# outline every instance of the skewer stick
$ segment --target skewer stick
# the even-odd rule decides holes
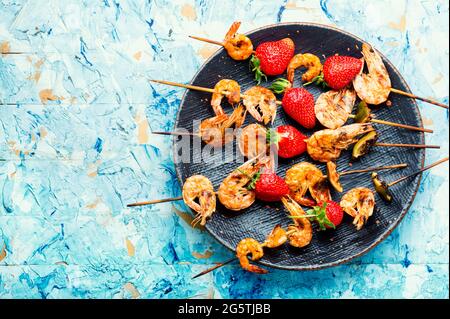
[[[183,132],[161,132],[163,131],[159,132],[158,131],[156,132],[151,132],[151,134],[160,135],[166,135],[183,136],[200,136],[200,134],[199,133]]]
[[[238,259],[237,258],[236,256],[224,262],[218,264],[203,271],[196,275],[191,278],[194,279],[213,271],[226,265]],[[286,236],[288,236],[296,231],[297,230],[286,231]],[[265,242],[261,244],[262,247],[266,247],[267,245],[267,243]]]
[[[193,36],[189,35],[190,38],[205,42],[218,45],[220,46],[224,46],[225,45],[221,42],[209,39],[196,36]]]
[[[218,264],[199,273],[191,278],[192,279],[194,279],[204,275],[211,272],[232,262],[238,259],[235,257],[232,258],[224,262]]]
[[[400,164],[398,164],[385,166],[379,167],[374,167],[365,169],[353,170],[345,171],[338,174],[341,176],[357,173],[370,172],[374,171],[391,169],[400,168],[404,168],[408,166],[408,164],[404,163]]]
[[[213,93],[215,92],[214,89],[207,88],[199,86],[192,85],[179,83],[175,82],[162,80],[158,80],[150,79],[151,82],[162,84],[189,89],[205,92],[209,93]],[[225,94],[226,96],[226,92],[222,92]]]
[[[393,88],[391,88],[390,91],[394,93],[406,96],[411,98],[416,99],[432,104],[439,106],[446,109],[449,109],[449,106],[431,99],[427,98],[420,97],[416,95],[406,92]]]
[[[409,148],[407,147],[414,148],[427,148],[438,149],[441,147],[438,145],[434,145],[416,144],[407,144],[389,143],[375,143],[374,146],[387,147],[402,147]]]
[[[390,187],[409,178],[414,176],[438,165],[449,160],[449,157],[447,157],[425,167],[413,173],[399,179],[388,184],[389,188]]]
[[[387,125],[397,127],[403,128],[411,130],[420,131],[422,132],[433,133],[433,130],[409,125],[403,124],[387,121],[375,119],[371,119],[368,121],[375,123]],[[355,118],[355,115],[351,114],[350,113],[349,118]]]
[[[162,80],[157,80],[151,79],[150,81],[152,82],[178,87],[200,91],[210,93],[215,93],[214,89],[207,88],[199,86],[185,84],[174,82]],[[433,130],[398,123],[386,121],[375,119],[371,119],[370,122],[393,126],[407,129],[425,132],[429,133],[433,133]],[[229,95],[229,92],[225,91],[222,91],[221,94],[225,95]],[[282,101],[277,100],[276,103],[278,105],[282,105]],[[239,95],[243,99],[247,96],[244,94]],[[355,115],[351,114],[350,113],[349,117],[354,119]]]
[[[13,55],[28,54],[34,54],[34,52],[18,52],[11,51],[7,52],[1,52],[0,55]]]
[[[152,200],[148,201],[140,202],[129,204],[127,204],[127,207],[134,207],[148,205],[160,203],[175,201],[183,200],[183,197],[181,196],[177,197],[171,198]]]

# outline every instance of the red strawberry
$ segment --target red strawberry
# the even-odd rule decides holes
[[[314,128],[316,119],[314,109],[314,98],[312,94],[303,88],[290,88],[285,91],[282,101],[282,105],[285,112],[296,121],[305,128],[310,129]]]
[[[352,81],[360,72],[363,65],[362,60],[353,57],[347,56],[332,56],[327,58],[323,66],[323,78],[326,83],[330,87],[335,90],[339,90],[345,87],[352,82]]]
[[[268,140],[272,143],[277,144],[278,148],[277,152],[279,157],[284,158],[291,158],[300,155],[306,151],[306,143],[305,141],[306,137],[299,131],[295,127],[288,125],[283,125],[276,128],[276,130],[268,130]]]
[[[255,52],[250,61],[252,69],[255,73],[255,80],[260,83],[263,77],[267,79],[266,75],[273,76],[283,74],[294,54],[295,48],[294,42],[289,38],[285,38],[279,41],[263,42],[257,47]]]
[[[339,225],[342,221],[343,217],[343,211],[339,204],[330,200],[319,205],[321,206],[316,206],[312,209],[307,211],[307,215],[317,221],[321,230],[324,230],[328,228],[334,228]]]
[[[282,197],[289,194],[289,188],[284,179],[280,177],[273,172],[265,171],[259,175],[255,185],[255,194],[258,199],[269,202],[280,201]]]

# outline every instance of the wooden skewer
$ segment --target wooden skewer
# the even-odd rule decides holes
[[[193,36],[189,35],[190,38],[205,42],[218,45],[220,46],[224,46],[225,45],[221,42],[205,38],[196,36]]]
[[[215,93],[214,89],[207,88],[199,86],[184,84],[170,81],[149,79],[152,82],[178,87],[195,90],[210,93]],[[375,119],[371,119],[370,122],[393,126],[422,132],[433,133],[433,130],[398,123],[386,121]],[[226,95],[230,93],[226,91],[222,91],[221,94]],[[278,105],[282,105],[282,101],[277,100],[276,103]],[[241,93],[240,95],[243,100],[247,96]],[[349,117],[354,119],[355,115],[351,114],[350,113]]]
[[[215,92],[214,89],[211,89],[199,86],[185,84],[169,81],[162,80],[158,80],[150,79],[151,82],[162,84],[189,89],[205,92],[209,93],[213,93]],[[224,95],[228,94],[226,93],[228,92],[223,92]]]
[[[368,121],[375,123],[387,125],[397,127],[403,128],[411,130],[420,131],[422,132],[433,133],[433,130],[420,127],[417,127],[409,125],[403,124],[387,121],[375,119],[371,119]],[[350,113],[349,118],[355,118],[355,115],[351,114]]]
[[[440,160],[421,169],[413,173],[399,179],[388,184],[389,188],[390,187],[400,182],[416,175],[436,166],[449,160],[449,156],[445,158]]]
[[[151,132],[151,134],[160,135],[166,135],[183,136],[202,136],[198,133],[184,132],[160,132],[156,131],[158,132]]]
[[[192,277],[192,279],[194,279],[204,275],[211,272],[232,262],[237,260],[237,258],[235,257],[232,258],[224,262],[220,263],[219,263],[216,265],[203,271]]]
[[[3,55],[13,55],[28,54],[35,54],[35,52],[19,52],[9,51],[7,52],[1,52],[0,54]]]
[[[391,169],[400,168],[404,168],[408,166],[408,164],[404,163],[400,164],[398,164],[385,166],[379,167],[374,167],[365,169],[353,170],[345,171],[338,174],[341,176],[343,176],[356,173],[370,172],[374,171]]]
[[[411,98],[416,99],[432,104],[439,106],[446,109],[449,109],[449,106],[431,99],[427,98],[420,97],[416,95],[406,92],[393,88],[391,88],[390,91],[394,93],[406,96]]]
[[[408,144],[390,143],[375,143],[374,146],[387,147],[401,147],[420,148],[425,148],[438,149],[441,147],[438,145],[434,145],[416,144]]]
[[[140,202],[129,204],[127,204],[127,207],[135,207],[139,206],[150,205],[160,203],[175,201],[183,200],[183,197],[181,196],[177,197],[171,198],[152,200],[148,201]]]

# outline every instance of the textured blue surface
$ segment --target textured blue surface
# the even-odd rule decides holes
[[[204,232],[190,227],[186,206],[168,203],[133,210],[124,208],[127,203],[148,198],[162,198],[180,194],[172,160],[170,138],[150,135],[150,130],[171,130],[183,90],[148,84],[149,77],[188,82],[206,58],[216,50],[215,46],[190,40],[189,33],[220,40],[233,20],[243,21],[241,32],[277,22],[306,21],[333,25],[355,34],[376,46],[397,66],[416,94],[435,97],[448,104],[449,12],[448,1],[352,1],[271,1],[216,1],[194,0],[112,1],[0,0],[0,50],[36,52],[28,55],[0,56],[0,102],[17,104],[0,106],[0,158],[8,160],[0,162],[0,298],[386,298],[449,298],[449,234],[448,163],[425,174],[414,204],[398,228],[381,244],[365,256],[335,268],[311,272],[293,272],[273,270],[266,277],[243,272],[237,265],[228,266],[193,281],[191,275],[233,255]],[[430,163],[448,154],[448,111],[419,102],[425,125],[436,132],[426,135],[427,143],[443,145],[440,151],[428,150],[426,161]]]

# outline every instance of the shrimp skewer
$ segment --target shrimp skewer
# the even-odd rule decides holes
[[[182,195],[181,197],[169,198],[129,204],[126,207],[133,207],[173,201],[183,200],[187,206],[189,206],[192,210],[196,212],[196,216],[192,222],[193,227],[199,222],[203,227],[205,225],[207,220],[216,210],[216,195],[212,184],[210,180],[204,176],[200,175],[193,175],[186,179],[185,183],[183,184]]]
[[[369,72],[368,74],[361,73],[354,78],[353,85],[359,97],[369,104],[377,105],[386,101],[390,93],[390,92],[416,99],[448,109],[448,105],[426,98],[420,97],[416,95],[393,88],[392,87],[388,72],[380,56],[371,46],[366,43],[363,43],[362,48],[362,53]]]
[[[204,92],[211,93],[215,93],[214,89],[198,86],[162,80],[155,80],[153,79],[149,81],[161,84],[184,88]],[[411,130],[419,131],[423,132],[432,133],[432,130],[403,124],[375,119],[369,119],[370,122],[386,125],[403,128]],[[278,100],[275,100],[276,105],[282,105],[282,102]],[[224,96],[231,94],[225,91],[221,92]],[[240,93],[241,99],[244,99],[247,95]],[[356,116],[349,113],[348,117],[353,118]]]
[[[242,34],[238,34],[237,31],[241,24],[241,22],[234,22],[227,33],[223,42],[216,41],[200,37],[194,36],[188,36],[191,38],[201,41],[222,46],[223,46],[232,59],[239,61],[245,60],[250,57],[253,52],[253,45],[250,39],[246,36]]]
[[[207,144],[217,147],[222,146],[231,142],[234,140],[235,133],[235,129],[241,127],[245,120],[246,115],[246,111],[243,105],[239,104],[233,111],[233,113],[229,116],[224,113],[204,120],[200,124],[198,133],[184,132],[160,132],[154,131],[150,134],[162,135],[185,136],[198,136]]]
[[[344,126],[334,130],[328,129],[317,131],[309,138],[306,140],[307,146],[307,151],[311,158],[317,161],[324,162],[336,161],[339,157],[342,151],[346,149],[351,145],[358,142],[358,136],[371,132],[374,132],[374,128],[368,123],[362,124],[352,124]],[[386,147],[396,147],[419,148],[441,148],[437,145],[411,144],[389,143],[374,143],[373,146]]]
[[[287,241],[289,236],[294,232],[290,231],[286,232],[278,223],[272,230],[263,243],[260,243],[256,240],[252,238],[245,238],[239,242],[236,248],[236,256],[226,261],[207,269],[192,277],[194,279],[213,271],[230,263],[236,260],[238,260],[243,268],[248,271],[261,274],[267,273],[267,270],[261,268],[255,265],[250,264],[250,260],[246,257],[250,254],[252,257],[252,262],[262,258],[264,253],[262,248],[276,248],[282,245]]]

